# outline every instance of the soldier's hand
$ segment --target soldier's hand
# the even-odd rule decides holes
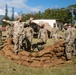
[[[7,20],[4,19],[1,21],[5,22]]]

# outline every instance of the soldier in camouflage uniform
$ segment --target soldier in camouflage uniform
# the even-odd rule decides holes
[[[40,39],[40,42],[42,42],[46,43],[48,38],[47,30],[45,29],[44,28],[45,25],[43,23],[41,26],[41,29],[39,30],[38,39]],[[44,47],[43,44],[42,46]]]
[[[74,34],[71,27],[69,30],[69,25],[65,24],[64,23],[65,32],[64,30],[64,35],[65,47],[65,51],[67,60],[71,60],[72,48],[73,50],[72,46],[74,42]],[[70,31],[70,29],[71,29],[71,30]]]
[[[76,23],[72,29],[74,35],[74,39],[73,50],[73,55],[75,55],[76,57]]]
[[[71,23],[67,24],[69,25],[69,28],[68,28],[71,34],[71,39],[70,40],[72,44],[71,46],[72,48],[72,54],[75,55],[76,54],[75,49],[75,44],[76,40],[75,42],[76,37],[76,33],[75,24],[74,27],[71,27]]]
[[[20,51],[22,44],[23,37],[24,25],[26,23],[27,24],[31,22],[32,18],[29,19],[31,20],[25,21],[27,22],[22,22],[22,18],[23,17],[19,16],[17,17],[17,21],[9,21],[4,19],[3,21],[9,23],[9,24],[13,24],[13,31],[14,29],[13,36],[14,47],[14,51],[16,54],[19,50]]]
[[[58,41],[58,35],[59,29],[56,25],[56,23],[54,23],[53,26],[51,33],[52,37],[52,39],[54,43]]]
[[[13,26],[9,24],[6,26],[6,32],[7,36],[5,37],[9,38],[13,36]]]
[[[24,29],[24,36],[23,34],[24,38],[24,42],[26,43],[26,47],[29,51],[32,50],[32,40],[34,31],[33,30],[30,26],[30,24],[26,24],[26,27]]]

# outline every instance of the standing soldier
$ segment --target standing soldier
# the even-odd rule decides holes
[[[5,37],[9,38],[13,36],[13,26],[9,24],[6,26],[6,32],[7,36]]]
[[[24,41],[26,41],[26,47],[28,50],[32,50],[32,40],[34,31],[33,30],[30,26],[30,24],[26,24],[26,27],[24,29],[24,36],[23,34],[24,38]]]
[[[70,60],[72,63],[71,59],[72,49],[72,45],[74,42],[73,36],[74,38],[74,36],[72,31],[70,31],[69,26],[70,25],[64,24],[65,32],[64,30],[64,35],[65,47],[65,51],[67,60]]]
[[[56,25],[56,22],[55,24],[54,22],[51,34],[52,35],[52,39],[54,43],[58,41],[58,35],[59,29]]]
[[[76,54],[75,49],[76,40],[75,42],[76,37],[76,33],[75,24],[74,27],[71,27],[71,23],[67,24],[69,25],[69,28],[68,28],[70,32],[71,36],[70,41],[72,44],[71,43],[72,50],[72,54],[75,55]]]
[[[19,50],[20,51],[22,45],[23,35],[24,27],[24,23],[26,23],[26,24],[31,22],[32,18],[29,18],[31,19],[25,22],[22,22],[22,18],[23,17],[19,16],[17,17],[17,21],[9,21],[4,19],[3,21],[9,23],[9,24],[13,24],[13,30],[14,28],[13,37],[14,47],[14,51],[16,54]]]
[[[39,30],[38,39],[40,38],[41,42],[42,42],[46,43],[48,38],[47,30],[45,29],[44,28],[45,25],[43,23],[41,26],[41,29]]]
[[[74,36],[74,41],[73,48],[74,46],[73,51],[73,55],[75,55],[76,57],[76,23],[72,29]]]

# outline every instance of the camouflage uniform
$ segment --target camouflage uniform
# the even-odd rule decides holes
[[[38,38],[42,39],[41,40],[41,42],[45,42],[45,44],[48,38],[47,30],[43,28],[42,27],[39,31]]]
[[[6,26],[6,30],[7,38],[11,37],[13,34],[13,26],[9,24],[9,25]]]
[[[48,36],[47,31],[48,30],[44,29],[44,24],[42,24],[41,29],[39,31],[38,38],[40,38],[40,42],[45,43],[47,42]],[[44,49],[44,45],[42,45],[38,46],[42,49]]]
[[[73,55],[76,55],[76,28],[74,26],[72,29],[74,35],[74,39],[73,50]]]
[[[66,56],[68,60],[71,59],[71,55],[73,47],[72,46],[74,42],[74,34],[72,28],[69,29],[68,27],[66,30],[65,28],[64,35],[65,47]],[[67,25],[66,24],[66,26],[67,26]]]
[[[58,36],[59,28],[57,27],[53,27],[51,32],[52,38],[52,39],[54,43],[58,41]]]
[[[14,29],[13,36],[14,48],[14,52],[18,52],[20,49],[22,45],[23,36],[24,26],[25,23],[27,24],[31,21],[29,20],[25,22],[14,21],[8,21],[6,20],[4,21],[10,24],[13,24],[13,31]]]
[[[24,35],[23,35],[25,40],[23,41],[26,41],[27,45],[26,43],[26,48],[29,50],[31,50],[32,47],[31,47],[33,35],[34,32],[32,28],[31,28],[28,24],[26,28],[24,28]]]

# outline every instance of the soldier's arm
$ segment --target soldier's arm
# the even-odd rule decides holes
[[[3,19],[2,21],[13,25],[14,23],[15,22]]]
[[[30,18],[30,19],[24,22],[23,21],[24,25],[27,25],[31,23],[33,19],[34,18]]]

